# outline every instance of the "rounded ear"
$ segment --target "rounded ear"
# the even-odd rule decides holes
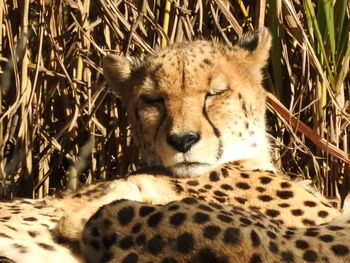
[[[234,48],[241,54],[240,56],[244,61],[247,65],[250,70],[254,74],[266,65],[267,61],[269,57],[269,51],[271,47],[271,43],[272,39],[270,32],[267,28],[262,28],[252,33],[248,33],[244,35],[240,38]]]
[[[121,56],[113,55],[110,54],[103,57],[103,72],[106,80],[109,85],[116,96],[121,97],[123,96],[124,91],[125,87],[125,83],[129,78],[131,74],[131,65],[127,58]]]

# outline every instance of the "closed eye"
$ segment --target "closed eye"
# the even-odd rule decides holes
[[[154,96],[155,97],[151,96],[141,95],[140,97],[143,102],[147,104],[155,104],[164,103],[164,99],[162,97]]]
[[[217,96],[222,94],[227,90],[220,90],[216,91],[214,90],[206,93],[206,97]]]

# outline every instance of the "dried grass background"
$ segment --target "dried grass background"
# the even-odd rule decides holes
[[[244,32],[254,30],[266,25],[271,31],[274,37],[270,63],[266,71],[265,87],[283,103],[270,97],[268,122],[276,165],[292,177],[309,178],[328,197],[334,199],[344,199],[350,189],[349,146],[350,117],[349,102],[350,93],[349,62],[349,22],[350,4],[345,0],[332,1],[290,0],[275,1],[179,0],[123,0],[0,0],[0,78],[1,82],[0,129],[0,196],[8,198],[19,196],[41,197],[61,189],[74,189],[81,184],[121,177],[137,167],[137,150],[131,147],[132,138],[121,104],[104,85],[101,70],[101,57],[109,52],[142,58],[162,46],[175,42],[202,38],[218,40],[231,44]]]

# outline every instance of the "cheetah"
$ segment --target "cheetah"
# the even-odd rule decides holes
[[[125,200],[115,201],[99,209],[89,220],[86,224],[81,242],[82,252],[87,262],[134,263],[140,262],[171,263],[264,263],[287,262],[302,263],[312,262],[343,263],[350,262],[350,214],[342,216],[331,223],[305,228],[299,228],[287,227],[267,217],[258,211],[249,210],[234,206],[228,206],[192,198],[187,198],[171,202],[165,205],[149,205],[135,201]]]
[[[11,203],[0,203],[0,256],[16,262],[57,262],[64,259],[66,263],[84,262],[78,243],[81,239],[85,222],[102,206],[120,199],[126,199],[150,205],[164,205],[187,197],[223,205],[238,206],[250,213],[261,213],[269,220],[286,227],[309,227],[331,221],[339,215],[338,211],[323,203],[305,190],[276,172],[271,160],[265,129],[265,92],[261,86],[262,78],[261,70],[265,64],[269,53],[271,38],[267,30],[263,29],[254,34],[245,35],[236,45],[229,47],[215,42],[197,41],[185,44],[176,44],[147,58],[141,64],[110,54],[104,58],[103,68],[106,79],[114,93],[120,98],[127,112],[144,165],[150,171],[136,174],[123,179],[91,185],[71,194],[66,194],[61,198],[46,198],[42,200],[16,200]]]

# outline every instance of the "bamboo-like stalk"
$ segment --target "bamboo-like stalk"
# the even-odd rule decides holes
[[[168,34],[169,24],[169,20],[171,9],[171,1],[169,0],[165,0],[165,8],[163,22],[163,29],[166,34],[167,36]],[[167,40],[164,35],[162,38],[161,45],[161,47],[164,48],[168,45]]]

